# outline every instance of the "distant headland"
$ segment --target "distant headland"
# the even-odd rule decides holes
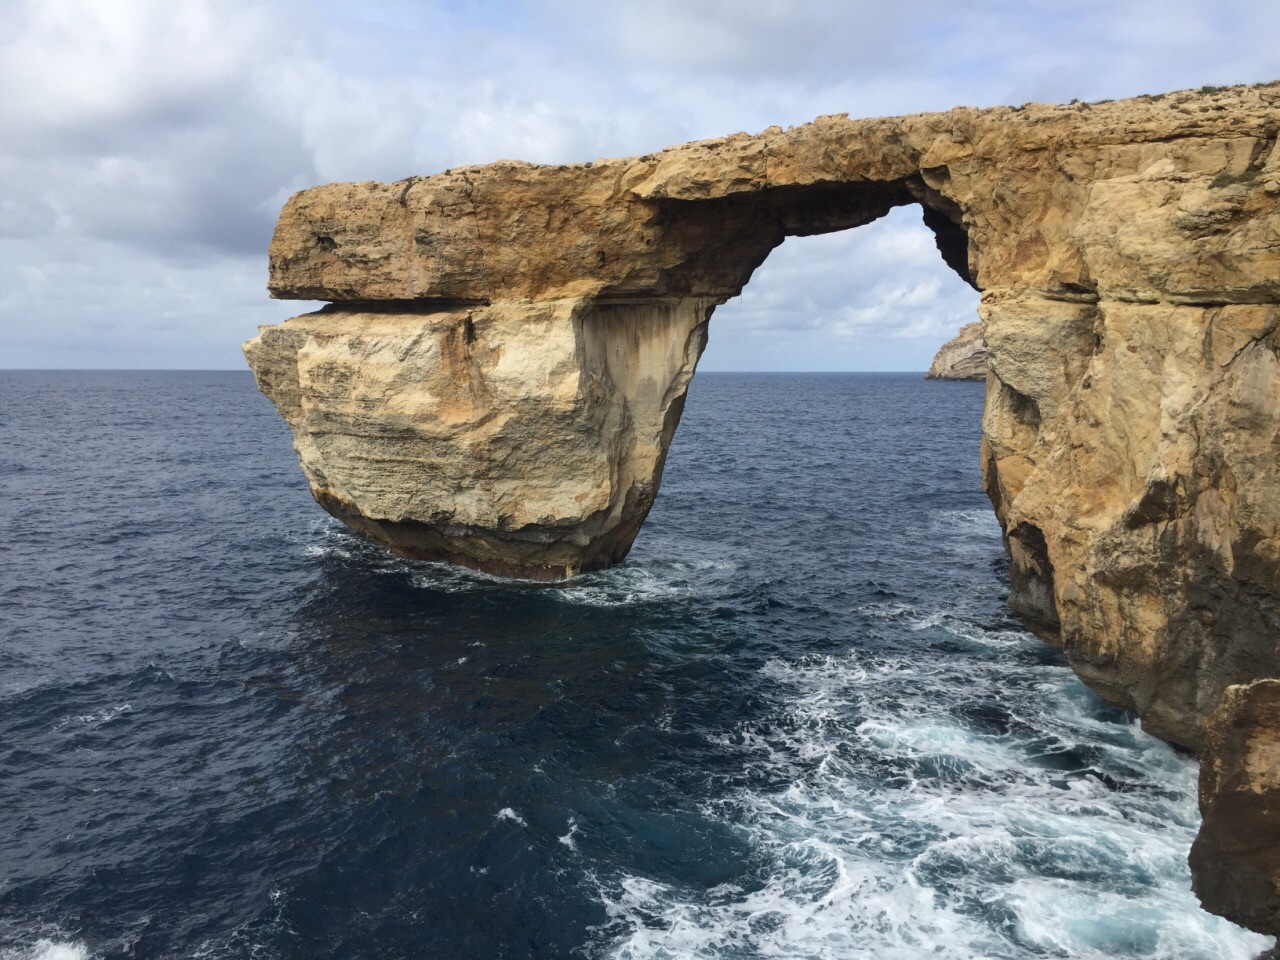
[[[981,321],[963,325],[956,335],[939,349],[925,375],[926,379],[961,380],[985,380],[990,364],[990,357],[985,345]]]

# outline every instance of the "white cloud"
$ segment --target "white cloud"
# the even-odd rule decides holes
[[[238,85],[272,49],[271,36],[284,25],[284,8],[222,0],[28,0],[11,12],[19,26],[0,54],[0,87],[9,92],[0,104],[0,123],[6,130],[24,133],[34,148],[108,149],[137,134],[138,129],[187,127],[210,119],[219,106],[216,96]]]
[[[265,298],[265,247],[277,209],[296,188],[335,179],[391,179],[507,157],[557,162],[650,151],[691,138],[800,122],[829,111],[871,115],[1025,100],[1116,97],[1179,87],[1280,78],[1280,6],[1269,0],[1208,3],[1195,0],[997,0],[969,5],[920,0],[871,5],[768,0],[631,0],[617,5],[574,0],[366,0],[0,0],[0,265],[3,365],[120,364],[238,364],[237,343],[259,322],[290,310]],[[939,338],[971,316],[972,294],[947,273],[918,217],[899,214],[849,234],[789,242],[773,254],[740,300],[717,313],[708,363],[752,368],[882,364],[921,369]]]
[[[713,316],[711,341],[703,363],[705,369],[826,369],[923,370],[937,347],[965,323],[976,319],[978,294],[944,264],[918,207],[898,208],[880,220],[855,230],[784,241],[757,271],[739,297],[719,308]]]
[[[20,242],[0,239],[0,316],[5,317],[4,365],[21,367],[190,368],[242,368],[239,343],[255,334],[258,325],[277,322],[315,307],[310,303],[272,301],[265,296],[265,264],[261,260],[220,256],[181,262],[149,259],[144,270],[136,269],[136,256],[129,249],[106,241],[60,236],[43,247],[41,255],[33,258]]]

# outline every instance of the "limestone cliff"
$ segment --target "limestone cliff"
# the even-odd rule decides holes
[[[1081,677],[1107,698],[1137,710],[1149,731],[1196,749],[1226,687],[1280,674],[1280,132],[1280,83],[1086,104],[980,109],[867,120],[832,115],[798,127],[722,137],[639,157],[555,167],[505,162],[391,183],[336,184],[303,191],[286,204],[270,248],[272,295],[334,301],[331,308],[266,329],[245,348],[262,388],[289,422],[316,500],[349,524],[404,553],[527,576],[558,577],[621,560],[651,505],[713,306],[735,295],[783,238],[858,227],[903,204],[919,203],[945,262],[983,293],[980,310],[990,361],[982,450],[985,484],[1008,540],[1013,605],[1042,637],[1063,647]]]
[[[328,308],[265,329],[244,347],[260,386],[293,428],[296,449],[316,500],[349,526],[405,555],[460,563],[491,572],[540,579],[558,579],[623,560],[656,494],[666,452],[683,407],[684,393],[706,339],[707,304],[694,300],[607,303],[561,298],[466,306]]]
[[[1280,680],[1261,680],[1252,684],[1229,687],[1220,706],[1208,718],[1200,779],[1200,805],[1204,820],[1190,856],[1196,893],[1207,908],[1245,926],[1264,932],[1280,931]]]
[[[989,365],[989,355],[983,338],[981,322],[975,322],[963,326],[957,334],[940,348],[925,375],[926,379],[969,380],[986,378]]]

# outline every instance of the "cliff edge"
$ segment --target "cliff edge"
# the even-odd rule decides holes
[[[925,379],[966,380],[985,380],[989,366],[989,353],[984,342],[981,322],[973,322],[963,326],[956,335],[939,349],[925,375]]]

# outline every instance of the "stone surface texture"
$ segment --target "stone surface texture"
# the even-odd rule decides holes
[[[1136,710],[1151,733],[1198,750],[1204,721],[1229,687],[1280,674],[1280,84],[1174,93],[1105,103],[977,109],[863,120],[831,115],[802,126],[691,143],[644,156],[554,167],[507,161],[391,183],[332,184],[300,192],[285,205],[270,250],[270,289],[274,297],[331,300],[329,308],[265,329],[244,348],[262,389],[289,422],[315,499],[350,525],[402,553],[526,577],[556,578],[621,561],[651,505],[714,306],[737,294],[769,252],[786,238],[865,225],[898,205],[919,203],[944,261],[981,292],[980,321],[990,357],[981,455],[985,482],[1011,554],[1012,605],[1103,697]],[[1231,785],[1207,793],[1215,837],[1263,815]],[[1275,733],[1274,712],[1241,708],[1227,721],[1251,744]],[[1277,877],[1273,859],[1248,857],[1234,876]],[[1259,924],[1275,933],[1275,910],[1262,905]]]
[[[683,406],[685,390],[706,340],[707,305],[696,299],[601,304],[575,297],[409,312],[400,304],[394,310],[328,308],[265,329],[244,348],[261,386],[293,428],[296,449],[316,500],[349,526],[405,555],[464,564],[492,573],[555,580],[623,559],[656,494],[666,452]]]
[[[1280,929],[1280,680],[1264,680],[1228,688],[1220,705],[1207,719],[1200,777],[1200,804],[1204,822],[1190,854],[1195,890],[1205,907],[1242,925],[1267,933]]]
[[[965,380],[986,380],[989,364],[989,353],[983,339],[982,323],[975,322],[963,326],[954,338],[943,345],[936,354],[929,369],[925,375],[926,379]]]

